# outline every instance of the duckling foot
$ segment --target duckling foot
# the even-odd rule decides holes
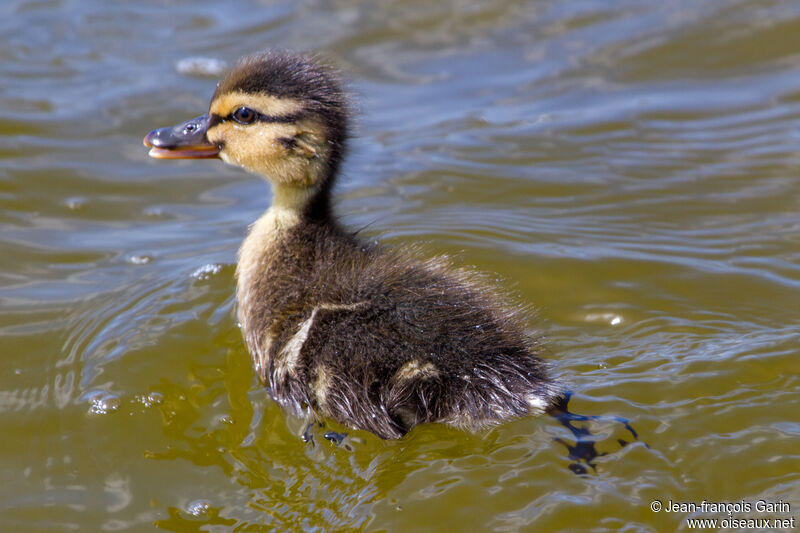
[[[320,428],[325,426],[321,422],[311,421],[306,427],[301,437],[304,443],[310,443],[312,449],[316,445],[313,433],[312,432],[312,428],[317,424]]]
[[[309,444],[313,449],[316,445],[316,441],[314,437],[314,428],[325,428],[325,423],[318,421],[311,421],[306,426],[301,436],[302,441]],[[348,434],[343,432],[338,432],[330,430],[324,433],[323,437],[335,445],[340,446]]]
[[[324,434],[324,438],[329,441],[336,445],[340,445],[347,436],[347,433],[343,433],[332,431],[328,431]]]
[[[638,435],[627,419],[621,417],[596,415],[581,415],[568,411],[568,404],[572,393],[568,391],[548,413],[555,418],[575,436],[574,445],[559,438],[553,439],[567,448],[569,460],[575,461],[567,467],[574,473],[580,475],[588,473],[588,467],[596,472],[596,465],[593,461],[597,458],[608,454],[608,452],[599,452],[595,444],[601,440],[592,434],[587,425],[577,426],[574,422],[584,422],[594,420],[611,420],[620,424],[630,433],[634,440],[638,440]],[[616,440],[620,447],[628,445],[628,441],[620,438]]]

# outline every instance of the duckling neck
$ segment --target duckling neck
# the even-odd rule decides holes
[[[237,295],[239,303],[239,320],[244,328],[246,324],[246,311],[250,305],[249,299],[254,285],[263,274],[265,259],[275,255],[283,237],[292,229],[302,224],[314,223],[319,216],[329,216],[328,191],[312,190],[273,183],[273,200],[269,209],[251,226],[248,234],[239,250],[237,268]]]
[[[314,197],[318,195],[318,191],[307,189],[309,188],[296,187],[280,184],[272,184],[273,199],[272,203],[267,213],[273,211],[277,213],[281,213],[285,216],[293,215],[299,218],[303,216],[315,199]]]
[[[261,259],[286,231],[300,223],[313,194],[306,190],[282,185],[273,184],[273,202],[267,211],[251,225],[248,235],[240,248],[237,269],[239,292],[254,279]]]

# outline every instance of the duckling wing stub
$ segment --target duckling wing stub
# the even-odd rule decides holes
[[[552,394],[541,362],[516,335],[504,331],[504,326],[490,309],[476,308],[481,301],[435,291],[426,295],[421,283],[411,291],[406,286],[369,298],[359,305],[318,306],[304,325],[302,352],[293,364],[298,370],[297,377],[308,383],[308,397],[316,409],[346,425],[370,431],[384,438],[398,438],[418,424],[437,421],[475,428],[493,424],[509,418],[539,411],[541,405],[548,403]],[[476,329],[464,324],[481,323],[479,333],[470,333]]]

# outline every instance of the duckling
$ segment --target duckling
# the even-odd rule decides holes
[[[237,278],[238,319],[258,376],[275,401],[292,412],[327,416],[350,428],[367,430],[385,439],[399,438],[417,425],[434,421],[475,430],[528,414],[546,412],[563,398],[561,388],[548,374],[538,338],[526,333],[524,308],[507,304],[504,292],[473,271],[455,267],[444,257],[422,259],[414,247],[391,249],[363,242],[334,218],[330,198],[349,139],[350,105],[336,72],[307,56],[281,51],[268,51],[243,58],[217,86],[206,114],[179,125],[150,132],[143,140],[153,158],[217,158],[267,179],[273,191],[272,204],[252,226],[238,253]]]

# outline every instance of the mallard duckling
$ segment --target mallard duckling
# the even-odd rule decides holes
[[[503,304],[503,293],[477,274],[451,266],[445,258],[421,260],[413,249],[389,250],[362,242],[332,217],[331,194],[348,140],[348,100],[335,72],[307,57],[272,51],[243,58],[217,86],[207,114],[179,125],[150,132],[143,141],[154,158],[218,158],[266,178],[272,184],[272,205],[252,226],[239,251],[237,271],[238,318],[257,373],[276,402],[300,415],[308,408],[352,428],[367,430],[383,438],[398,438],[420,423],[439,422],[469,428],[485,427],[514,417],[546,411],[561,398],[560,388],[548,377],[536,338],[526,333],[521,308]]]

